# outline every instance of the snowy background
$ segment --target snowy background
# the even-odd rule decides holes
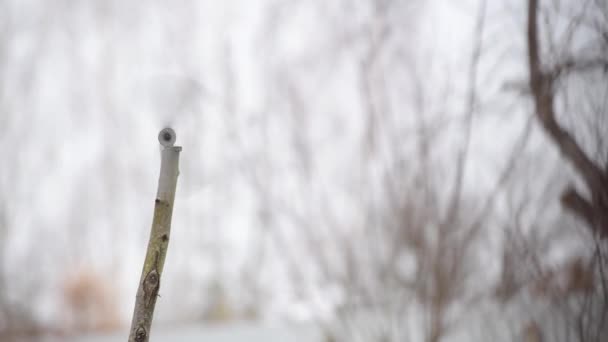
[[[555,307],[527,286],[574,259],[590,257],[593,238],[580,222],[561,210],[559,200],[563,186],[577,179],[532,116],[532,102],[527,94],[526,3],[520,0],[343,0],[173,1],[145,0],[72,1],[0,0],[0,142],[4,147],[0,179],[0,338],[96,341],[125,340],[150,227],[159,169],[158,130],[171,125],[183,150],[169,247],[156,308],[152,341],[173,340],[255,341],[401,341],[512,340],[534,322],[551,326]],[[584,12],[576,1],[546,1],[548,41],[569,30],[569,16]],[[508,301],[496,294],[514,261],[522,284]],[[594,83],[574,82],[574,93],[588,83],[605,92],[605,75]],[[568,48],[593,36],[582,28]],[[588,126],[568,122],[583,138]],[[608,155],[584,140],[601,159]]]

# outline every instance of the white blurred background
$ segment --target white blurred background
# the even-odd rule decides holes
[[[542,341],[602,341],[608,326],[605,269],[608,255],[598,227],[564,208],[564,190],[571,186],[588,199],[596,193],[539,119],[528,84],[528,2],[523,0],[342,0],[174,1],[92,0],[80,1],[0,0],[0,140],[4,150],[0,174],[0,341],[126,339],[148,237],[159,170],[158,130],[173,126],[183,147],[170,243],[153,323],[152,340],[283,341]],[[538,10],[542,64],[547,69],[565,64],[552,89],[558,122],[608,179],[608,81],[608,3],[604,0],[541,0]]]

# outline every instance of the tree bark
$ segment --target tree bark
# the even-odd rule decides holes
[[[129,342],[145,342],[149,340],[151,324],[153,316],[156,300],[160,286],[161,277],[169,240],[172,214],[178,174],[179,158],[181,147],[173,145],[175,138],[175,132],[169,128],[165,128],[159,134],[159,141],[164,147],[161,153],[161,167],[157,195],[155,202],[153,221],[145,259],[136,297],[134,312],[130,331]]]

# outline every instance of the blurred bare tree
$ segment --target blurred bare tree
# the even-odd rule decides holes
[[[529,73],[529,87],[534,105],[534,116],[552,145],[557,147],[563,161],[554,165],[559,174],[542,181],[544,189],[533,196],[530,189],[524,191],[526,198],[518,198],[513,205],[511,222],[506,230],[508,237],[504,247],[503,274],[498,291],[502,300],[507,301],[519,292],[528,294],[517,301],[521,312],[528,313],[518,318],[528,321],[525,331],[536,336],[534,341],[602,341],[608,332],[608,300],[606,266],[606,241],[608,202],[608,145],[606,141],[608,104],[606,79],[608,43],[608,4],[604,1],[548,1],[528,0],[526,38]],[[566,212],[561,214],[553,204],[558,198]],[[556,246],[567,249],[556,260]],[[540,181],[534,180],[529,189],[537,187]]]
[[[585,186],[585,190],[578,190],[573,186],[568,187],[561,196],[563,206],[586,223],[592,231],[602,237],[608,236],[608,177],[607,173],[608,147],[605,142],[606,122],[606,105],[605,94],[608,89],[598,76],[604,77],[608,69],[608,60],[606,56],[608,49],[608,5],[603,1],[588,1],[574,16],[557,42],[550,38],[543,45],[539,37],[539,21],[541,16],[537,0],[530,0],[528,12],[528,54],[530,73],[530,86],[534,100],[536,116],[548,135],[564,157],[576,171]],[[573,42],[574,36],[586,34],[589,40],[583,47]],[[552,36],[561,30],[548,24],[545,30]],[[573,127],[568,127],[558,121],[558,110],[563,111],[560,115]],[[575,111],[580,120],[569,118],[568,113]],[[551,14],[545,12],[544,19],[551,23]],[[577,81],[586,83],[571,85]],[[560,2],[556,1],[553,5],[558,6]]]
[[[561,205],[590,229],[588,245],[594,252],[585,259],[576,260],[567,267],[568,277],[566,290],[579,295],[571,299],[562,295],[560,302],[567,328],[562,328],[561,341],[601,341],[608,332],[608,293],[606,289],[606,238],[608,234],[608,146],[606,142],[608,103],[606,99],[608,87],[605,81],[608,70],[608,5],[605,1],[586,1],[582,4],[573,2],[556,1],[539,4],[539,0],[528,0],[527,38],[530,85],[536,117],[551,140],[574,171],[577,185],[571,184],[561,194]],[[560,17],[567,13],[565,24]],[[549,274],[544,277],[549,281],[553,276]]]
[[[478,97],[480,80],[478,75],[484,47],[485,2],[481,2],[471,31],[474,37],[467,60],[468,68],[454,84],[447,68],[438,67],[438,74],[427,75],[435,59],[414,49],[416,18],[426,7],[415,1],[363,1],[335,4],[278,4],[263,36],[280,35],[288,29],[293,13],[312,12],[325,19],[328,35],[310,43],[314,47],[289,59],[273,50],[278,44],[264,48],[265,74],[274,75],[268,101],[283,109],[280,117],[266,117],[264,123],[291,129],[265,134],[275,144],[285,138],[295,160],[289,160],[297,191],[273,188],[271,180],[278,177],[266,174],[266,184],[258,187],[267,209],[263,209],[264,224],[274,227],[274,238],[295,292],[302,302],[312,305],[329,340],[369,341],[414,340],[441,341],[465,324],[473,307],[480,306],[488,297],[487,273],[479,256],[487,252],[487,227],[492,226],[494,205],[511,174],[530,133],[530,120],[514,141],[488,189],[476,192],[474,178],[469,171],[471,160],[478,162],[471,147],[475,138],[474,125],[484,123],[487,98]],[[339,144],[355,115],[363,122],[354,144]],[[347,164],[337,164],[323,156],[337,145]],[[347,80],[339,92],[327,85],[342,79]],[[320,118],[336,120],[319,127]],[[304,73],[315,77],[314,81],[300,77]],[[349,100],[340,102],[347,95]]]

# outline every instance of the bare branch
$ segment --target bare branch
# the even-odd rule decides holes
[[[608,69],[608,57],[597,56],[599,57],[592,58],[582,59],[584,58],[578,59],[570,58],[554,66],[550,73],[554,78],[558,78],[570,73],[577,72],[585,72],[597,70],[602,70],[607,73]]]
[[[159,141],[164,148],[161,153],[161,166],[157,196],[155,201],[154,216],[146,256],[136,297],[135,306],[129,338],[129,342],[148,342],[150,335],[150,330],[156,301],[160,286],[161,277],[168,246],[174,200],[178,174],[179,155],[181,150],[180,146],[173,146],[176,137],[174,130],[165,127],[159,134]]]
[[[444,221],[444,225],[454,220],[455,215],[458,211],[461,198],[462,186],[465,176],[464,172],[468,155],[471,136],[472,124],[473,118],[476,111],[477,96],[477,92],[476,88],[479,63],[481,56],[483,44],[483,37],[486,1],[481,1],[476,24],[474,29],[476,33],[469,69],[468,79],[469,83],[467,98],[465,121],[464,144],[458,156],[456,167],[455,183],[451,195],[448,209]]]
[[[566,189],[563,193],[561,197],[561,201],[562,205],[578,215],[577,216],[583,219],[590,227],[594,227],[593,220],[593,208],[591,203],[581,195],[577,192],[575,188],[571,186]]]

